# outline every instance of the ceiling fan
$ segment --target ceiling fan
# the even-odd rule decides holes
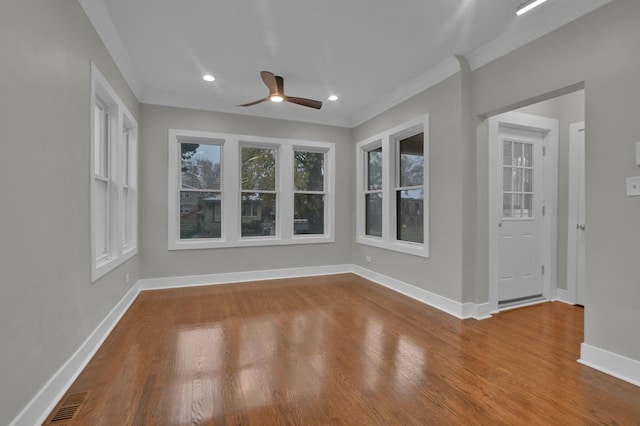
[[[238,105],[239,106],[246,107],[258,104],[267,101],[280,102],[284,101],[312,108],[319,109],[323,106],[321,101],[304,98],[289,96],[284,95],[283,78],[280,76],[276,76],[272,73],[268,71],[261,71],[261,76],[263,81],[269,90],[269,95],[265,98],[244,104]]]

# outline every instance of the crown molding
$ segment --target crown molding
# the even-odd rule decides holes
[[[380,114],[416,95],[432,87],[460,71],[460,64],[458,60],[455,56],[451,57],[438,64],[416,78],[397,88],[394,91],[380,99],[380,101],[368,107],[353,115],[350,121],[350,126],[355,127]]]
[[[105,46],[109,52],[128,85],[138,100],[140,100],[144,91],[144,85],[139,75],[128,51],[124,45],[117,31],[103,0],[79,0],[80,4]]]
[[[612,1],[613,0],[582,0],[578,2],[559,2],[551,4],[547,7],[540,10],[526,14],[513,20],[511,25],[499,36],[490,42],[475,50],[466,56],[472,71],[492,61],[501,57],[534,40],[547,34]]]

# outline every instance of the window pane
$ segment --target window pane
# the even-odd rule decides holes
[[[419,243],[424,243],[424,219],[423,204],[424,194],[422,189],[417,189],[413,190],[396,191],[397,213],[397,240]]]
[[[126,186],[130,184],[130,171],[131,173],[130,166],[131,168],[130,161],[130,135],[129,131],[125,129],[123,136],[123,163],[124,173],[123,182]]]
[[[522,148],[523,144],[519,142],[514,142],[514,159],[515,165],[519,166],[523,166],[523,152]]]
[[[180,195],[180,239],[208,238],[221,238],[221,194],[213,192],[202,192],[182,191]]]
[[[96,105],[94,107],[94,147],[95,153],[94,164],[95,174],[104,177],[108,177],[108,117],[105,111],[100,106]]]
[[[182,189],[202,189],[219,190],[221,173],[220,164],[220,159],[221,147],[218,145],[185,143],[181,143]]]
[[[122,208],[124,213],[124,218],[122,226],[122,242],[123,248],[127,246],[129,242],[128,236],[129,234],[130,221],[129,204],[130,203],[129,196],[129,192],[128,188],[124,187],[123,190],[123,194],[122,201],[123,199],[123,204]]]
[[[367,174],[368,178],[367,189],[370,190],[377,190],[382,189],[382,147],[375,149],[367,152]]]
[[[95,256],[98,258],[104,255],[108,254],[107,239],[108,227],[107,223],[108,213],[108,199],[107,182],[100,180],[95,180],[95,215],[93,219],[94,221],[95,237]]]
[[[421,133],[399,141],[400,161],[400,181],[399,183],[401,187],[414,186],[423,185],[424,157],[423,144],[424,134]]]
[[[241,236],[243,237],[276,235],[276,194],[252,193],[243,193],[241,203]]]
[[[294,234],[324,234],[324,195],[320,194],[295,194],[294,199]]]
[[[381,237],[382,235],[382,193],[372,193],[366,195],[366,227],[365,231],[366,235]]]
[[[243,147],[241,164],[242,174],[242,183],[241,188],[245,190],[275,190],[276,176],[276,150],[274,149]]]
[[[324,191],[324,153],[299,151],[295,151],[294,154],[295,164],[294,177],[295,191]]]

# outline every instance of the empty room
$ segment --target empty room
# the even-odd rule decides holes
[[[0,425],[310,425],[597,424],[640,425],[640,33],[640,3],[636,0],[452,0],[392,2],[375,1],[231,0],[3,0],[0,15],[0,308]]]

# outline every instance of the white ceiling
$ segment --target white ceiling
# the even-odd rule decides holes
[[[550,0],[527,14],[516,18],[515,7],[521,0],[321,0],[79,0],[140,102],[346,126],[354,126],[455,73],[459,67],[454,55],[464,55],[474,69],[610,1],[606,0]],[[244,109],[235,105],[266,97],[269,92],[258,75],[263,69],[284,77],[285,94],[322,100],[324,104],[320,111],[292,104],[267,102]],[[208,83],[201,79],[206,72],[215,75],[216,82]],[[331,93],[341,97],[336,103],[326,100]]]

